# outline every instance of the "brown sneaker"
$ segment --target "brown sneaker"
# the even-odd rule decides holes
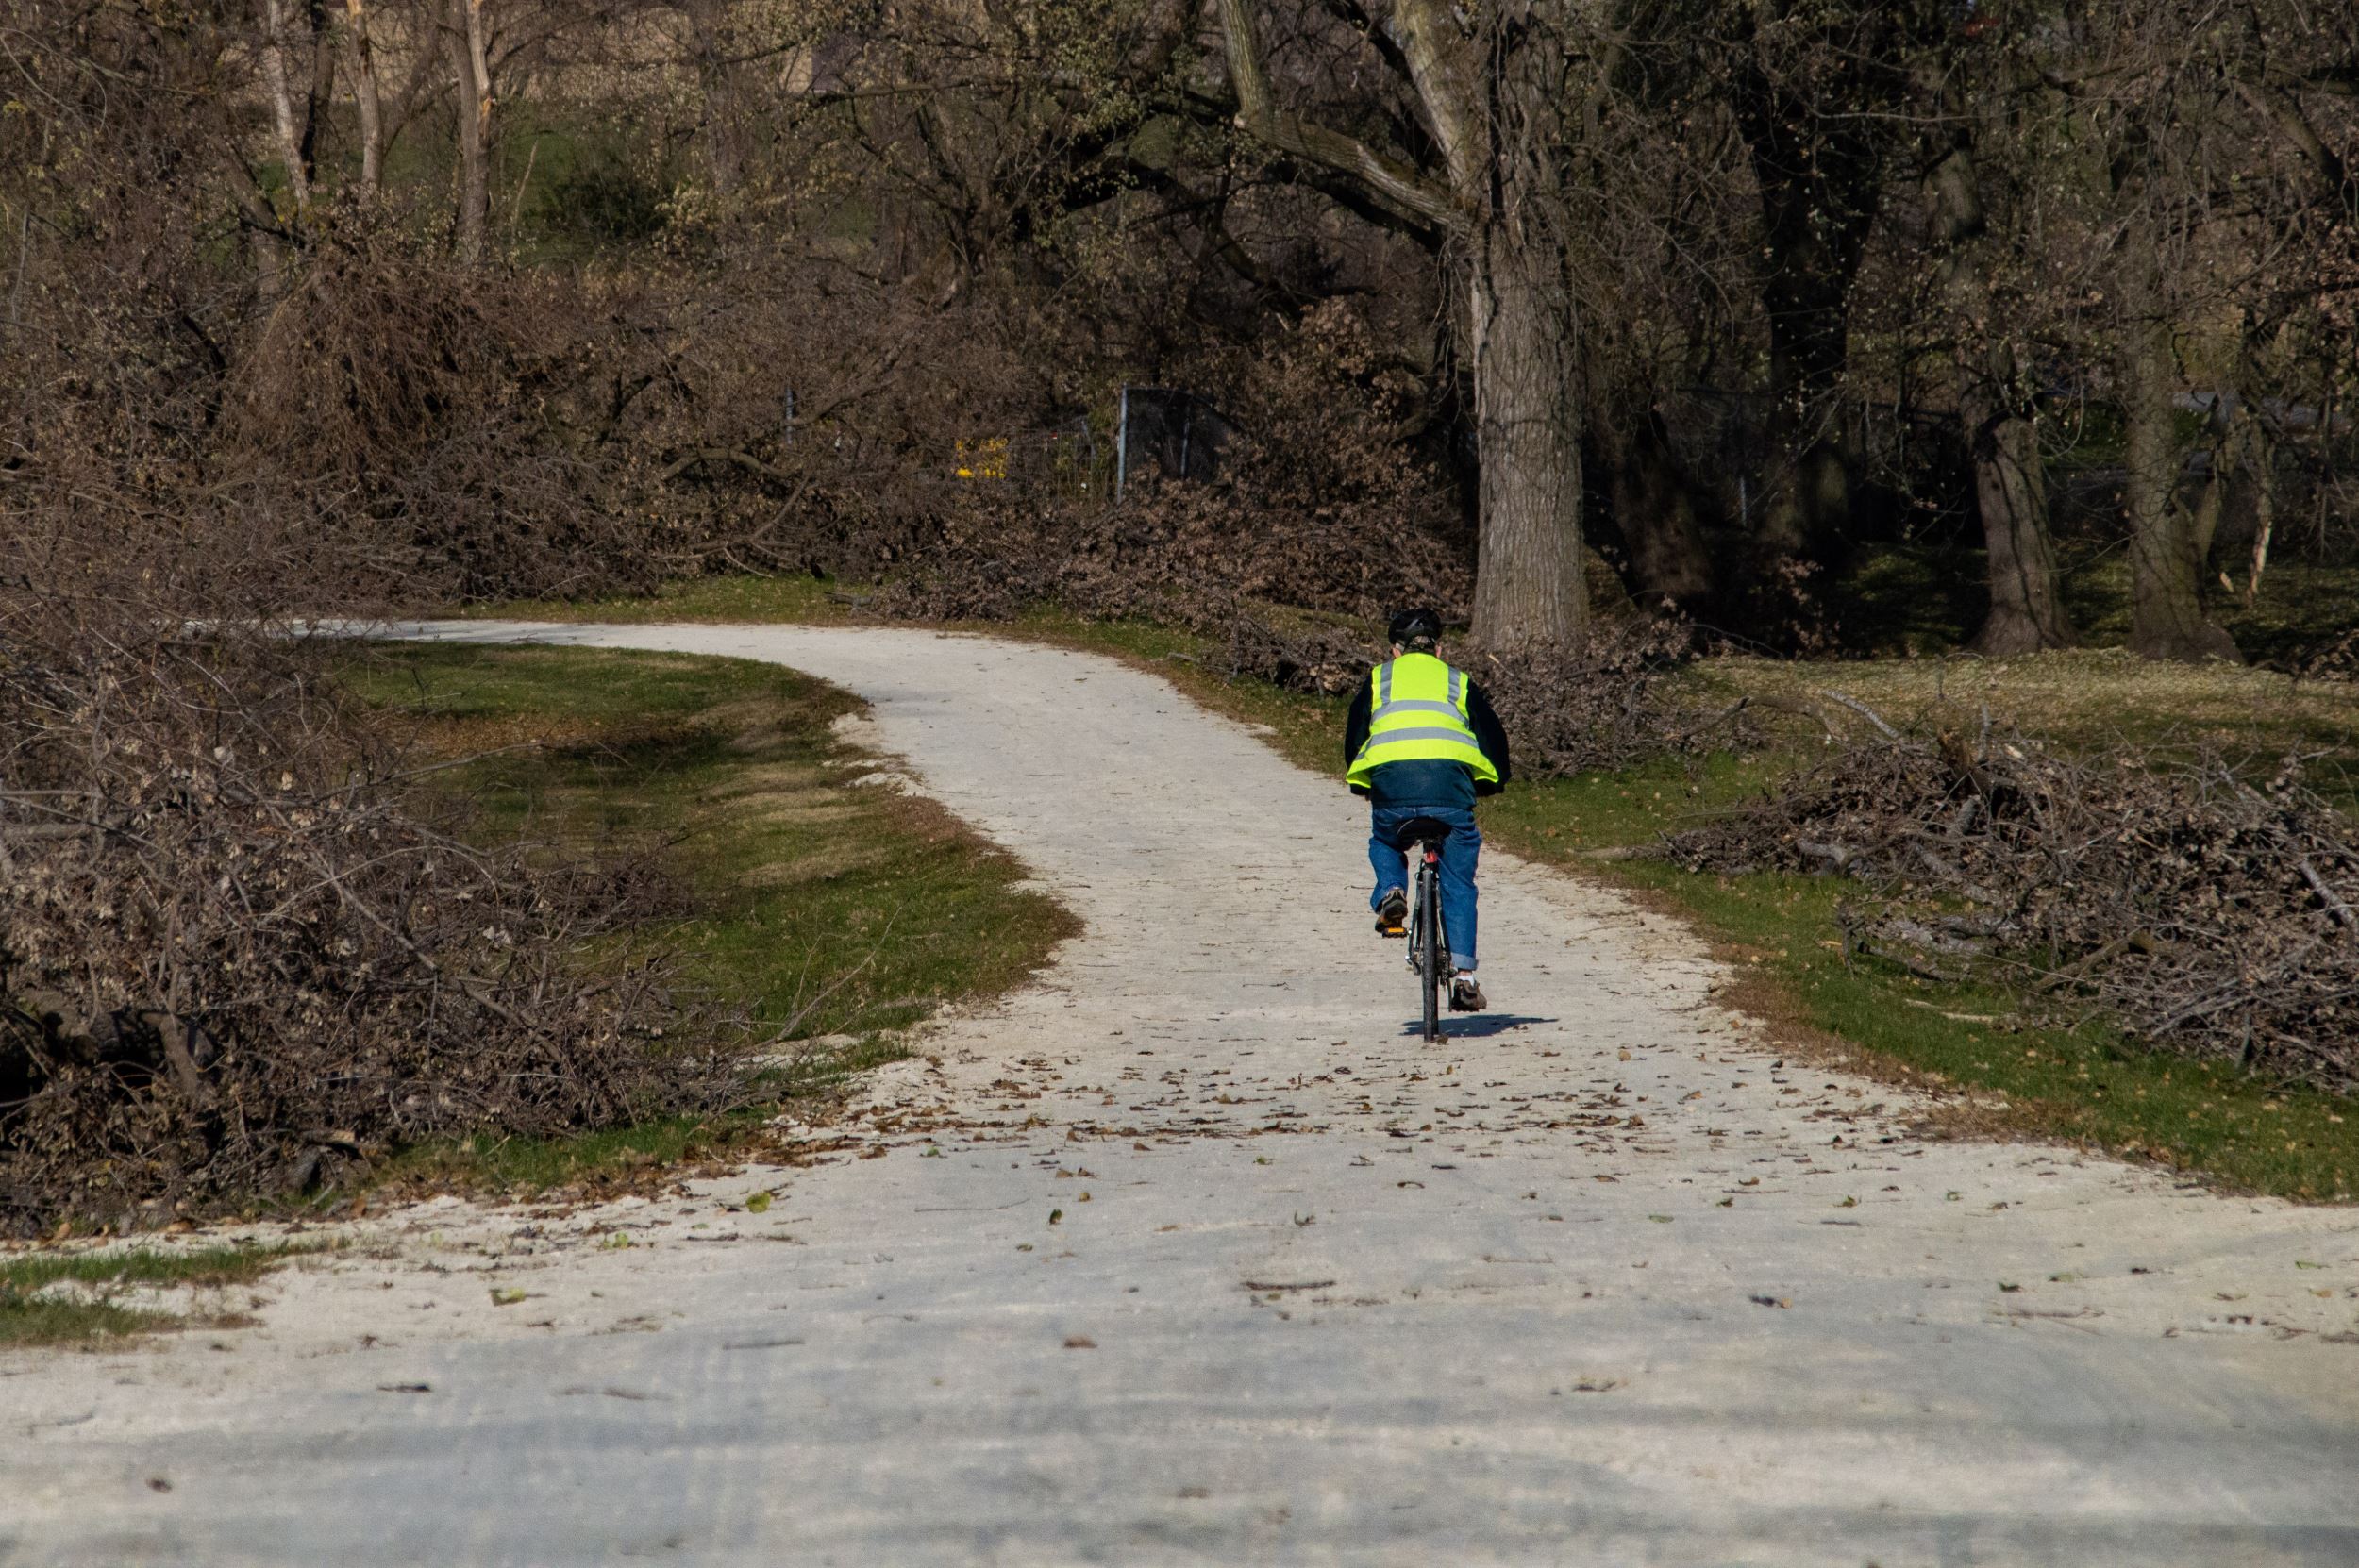
[[[1461,973],[1454,977],[1450,988],[1449,1008],[1452,1012],[1474,1012],[1487,1009],[1488,1003],[1472,974]]]

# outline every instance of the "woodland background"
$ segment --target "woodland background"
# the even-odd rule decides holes
[[[1559,773],[1698,743],[1651,702],[1658,672],[1703,648],[1820,659],[2123,646],[2153,660],[2250,660],[2332,681],[2359,664],[2359,10],[2308,0],[13,0],[0,18],[0,1209],[32,1215],[82,1190],[127,1199],[307,1184],[365,1145],[502,1120],[561,1129],[706,1093],[711,1074],[650,1068],[642,1042],[674,1019],[659,963],[594,977],[566,955],[612,947],[631,876],[493,849],[408,788],[409,759],[276,627],[291,616],[621,593],[727,572],[824,578],[871,614],[991,620],[1037,609],[1155,621],[1225,638],[1236,669],[1312,691],[1355,678],[1374,617],[1409,601],[1441,605]],[[2282,811],[2229,776],[2136,807],[2228,846],[2270,909],[2267,946],[2315,980],[2256,1045],[2257,969],[2223,948],[2201,973],[2241,998],[2199,1015],[2156,1001],[2157,1037],[2198,1026],[2208,1053],[2281,1055],[2329,1086],[2350,1082],[2353,858],[2345,819],[2309,796]],[[2044,790],[1930,744],[1867,793],[1885,841],[1899,820],[1995,825]],[[1124,388],[1187,391],[1229,431],[1215,469],[1113,486]],[[2049,916],[2049,968],[2106,950],[2186,968],[2193,950]],[[1692,856],[1749,866],[1764,851],[1718,839]],[[304,1052],[331,1033],[349,1071],[323,1076]]]

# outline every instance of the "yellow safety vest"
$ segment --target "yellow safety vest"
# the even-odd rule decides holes
[[[1399,760],[1438,759],[1460,762],[1470,768],[1481,782],[1497,784],[1497,770],[1483,754],[1468,718],[1465,675],[1433,656],[1412,652],[1375,668],[1371,674],[1370,723],[1367,740],[1347,772],[1347,783],[1365,787],[1375,767]]]

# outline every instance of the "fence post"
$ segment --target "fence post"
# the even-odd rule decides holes
[[[1116,455],[1117,462],[1113,499],[1117,504],[1121,501],[1127,477],[1128,419],[1129,387],[1125,384],[1120,391],[1116,432]]]

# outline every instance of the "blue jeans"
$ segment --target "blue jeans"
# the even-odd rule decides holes
[[[1456,969],[1471,972],[1477,967],[1477,892],[1475,881],[1481,839],[1472,812],[1462,808],[1372,807],[1369,855],[1376,880],[1369,906],[1375,910],[1387,890],[1409,890],[1407,855],[1395,845],[1397,827],[1417,816],[1430,816],[1448,825],[1452,830],[1441,848],[1440,882],[1443,920],[1447,945]]]

